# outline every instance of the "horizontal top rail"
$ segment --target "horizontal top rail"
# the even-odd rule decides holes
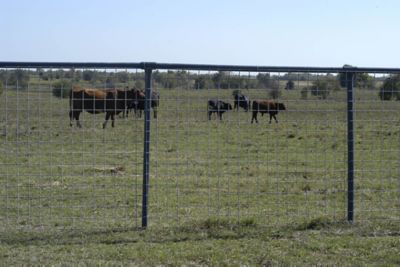
[[[107,69],[111,68],[120,69],[150,69],[154,70],[158,69],[171,70],[187,70],[210,71],[235,71],[258,72],[278,72],[317,73],[339,73],[343,72],[364,73],[400,73],[400,68],[385,68],[363,67],[325,67],[279,66],[262,66],[240,65],[224,65],[202,64],[165,63],[147,62],[134,63],[122,62],[109,63],[103,62],[0,62],[0,68],[90,68]]]

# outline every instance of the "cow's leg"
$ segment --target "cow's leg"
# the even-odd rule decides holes
[[[258,123],[257,116],[257,111],[253,111],[251,122],[252,124],[254,119],[256,122],[257,123]]]
[[[106,112],[106,115],[105,120],[103,124],[103,128],[104,130],[106,126],[111,114],[109,113],[111,112]]]
[[[73,117],[75,118],[76,122],[78,128],[81,128],[82,127],[80,121],[79,122],[80,112],[78,111],[73,111]]]
[[[157,119],[157,108],[153,108],[153,113],[154,119]]]
[[[275,120],[277,124],[278,122],[278,121],[276,117],[276,114],[274,114],[273,117]]]
[[[219,117],[220,121],[222,120],[222,116],[223,112],[218,112]]]
[[[212,112],[210,111],[208,111],[208,119],[211,120],[211,116]]]
[[[275,115],[277,114],[271,114],[270,112],[269,117],[269,123],[271,123],[273,117],[275,121],[277,124],[278,122],[278,120],[277,120]]]
[[[70,123],[70,127],[72,127],[73,119],[73,112],[71,109],[69,112]]]
[[[111,115],[112,125],[113,128],[115,125],[115,115],[113,112]]]

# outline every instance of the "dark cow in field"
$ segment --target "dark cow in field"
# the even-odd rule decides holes
[[[240,106],[242,108],[247,112],[249,110],[250,106],[250,101],[248,97],[240,93],[236,93],[238,94],[234,94],[234,109],[238,111]]]
[[[285,106],[283,103],[279,103],[271,100],[254,100],[252,104],[252,112],[253,110],[251,122],[252,124],[254,119],[258,124],[257,115],[258,111],[259,112],[263,115],[265,113],[269,113],[270,117],[269,123],[271,123],[272,118],[274,118],[277,124],[278,122],[276,115],[278,114],[279,110],[286,110]]]
[[[134,92],[135,92],[133,101],[129,102],[127,114],[132,108],[135,114],[135,115],[140,117],[141,118],[142,113],[145,109],[145,99],[146,99],[144,90],[138,90],[133,88]],[[156,120],[157,116],[157,108],[159,105],[159,101],[160,97],[158,92],[154,91],[152,91],[151,96],[151,107],[153,110],[153,116]]]
[[[216,113],[217,113],[220,119],[221,121],[222,119],[222,114],[227,111],[230,110],[232,110],[232,105],[229,103],[224,102],[220,100],[210,99],[212,100],[208,100],[208,119],[211,120],[211,114],[215,112]]]
[[[112,127],[114,127],[115,116],[121,112],[124,112],[129,103],[134,100],[135,93],[134,90],[106,89],[108,90],[84,88],[78,86],[74,86],[70,92],[69,100],[70,104],[70,109],[69,114],[71,127],[74,119],[76,120],[77,127],[82,128],[79,119],[80,113],[85,110],[91,114],[106,113],[105,120],[102,127],[105,128],[110,116],[112,121]]]

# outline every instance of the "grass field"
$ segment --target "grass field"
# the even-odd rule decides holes
[[[104,114],[92,115],[85,113],[81,115],[83,128],[69,127],[68,100],[54,98],[46,86],[39,91],[32,89],[24,91],[7,90],[0,97],[0,261],[7,265],[35,264],[42,265],[244,265],[366,265],[400,265],[400,103],[395,101],[379,101],[377,91],[360,90],[356,94],[356,162],[355,223],[346,223],[347,156],[345,91],[333,92],[325,101],[311,97],[301,100],[299,90],[283,91],[281,98],[288,110],[278,114],[279,123],[267,124],[268,116],[259,116],[259,124],[250,124],[251,113],[229,111],[220,123],[214,115],[211,121],[207,120],[206,104],[208,98],[220,98],[232,102],[231,90],[173,90],[159,89],[161,100],[158,119],[152,121],[149,228],[141,231],[143,119],[131,117],[117,119],[115,128],[101,129]],[[266,91],[253,89],[244,92],[252,99],[268,97]]]

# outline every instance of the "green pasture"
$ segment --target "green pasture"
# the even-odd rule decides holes
[[[272,265],[325,264],[329,265],[400,264],[399,220],[400,216],[400,101],[380,101],[376,90],[360,90],[356,92],[355,133],[355,223],[346,223],[347,201],[347,148],[346,95],[344,91],[332,92],[325,100],[313,96],[301,97],[300,90],[283,91],[280,99],[288,109],[276,115],[280,123],[268,123],[268,114],[258,117],[259,123],[250,124],[251,113],[228,111],[220,122],[214,113],[210,122],[207,118],[207,99],[216,98],[233,103],[232,90],[211,90],[158,89],[161,96],[158,118],[151,121],[151,155],[148,230],[141,230],[143,142],[143,118],[135,118],[132,113],[126,118],[117,117],[115,128],[102,129],[103,115],[81,114],[82,129],[69,126],[69,100],[54,98],[46,85],[40,90],[5,90],[0,97],[0,261],[12,265],[27,263],[53,265],[58,263],[92,265],[156,265],[164,263],[174,265]],[[253,99],[268,98],[268,90],[250,89],[241,91]]]

